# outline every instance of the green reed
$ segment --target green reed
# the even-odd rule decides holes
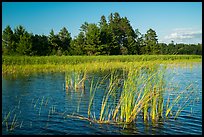
[[[93,90],[93,80],[95,79],[92,79],[90,87],[90,96],[88,110],[88,116],[90,119],[91,109],[92,106],[95,93],[95,90]]]
[[[66,72],[65,75],[65,86],[67,91],[70,87],[71,90],[75,90],[78,91],[79,89],[84,90],[85,86],[85,82],[87,73],[86,70],[83,72],[77,72],[79,71],[71,72]]]
[[[107,116],[109,120],[110,119],[110,115],[112,110],[110,110],[110,103],[109,105],[108,100],[113,96],[115,96],[115,93],[118,82],[119,82],[117,78],[118,76],[117,77],[117,72],[118,71],[114,70],[110,72],[110,76],[109,83],[107,89],[108,90],[103,97],[102,102],[100,114],[99,121],[104,121]],[[104,81],[108,76],[108,75],[102,79]]]
[[[94,97],[98,88],[100,87],[100,83],[104,83],[98,79],[96,85],[92,79],[90,87],[90,97],[88,111],[88,118],[81,116],[77,116],[78,118],[88,120],[92,122],[100,123],[119,124],[130,124],[136,121],[139,116],[143,115],[144,122],[150,119],[154,123],[158,121],[162,118],[162,119],[167,118],[172,116],[174,107],[174,118],[176,119],[180,113],[184,108],[187,104],[191,98],[190,99],[190,94],[185,96],[186,91],[189,87],[180,92],[176,94],[174,99],[170,101],[170,96],[169,94],[166,103],[164,100],[164,94],[168,89],[166,88],[172,88],[165,85],[169,84],[165,82],[165,76],[166,66],[155,65],[153,61],[152,63],[141,64],[135,67],[133,66],[128,69],[122,69],[123,74],[119,76],[117,72],[113,70],[109,73],[110,77],[105,76],[102,80],[109,78],[108,84],[106,89],[104,89],[104,95],[101,101],[101,104],[99,116],[95,116],[92,108],[94,100]],[[119,99],[114,105],[113,100],[116,94],[118,95]],[[175,106],[179,104],[180,103],[180,107],[176,108]],[[194,94],[194,90],[189,93]],[[182,103],[179,100],[184,99]],[[91,112],[94,116],[91,117]]]
[[[18,117],[16,113],[13,111],[15,111],[15,107],[13,110],[8,112],[8,113],[4,118],[2,122],[2,124],[3,126],[5,122],[6,128],[7,131],[12,131],[16,128],[18,127],[22,127],[22,124],[19,124]]]

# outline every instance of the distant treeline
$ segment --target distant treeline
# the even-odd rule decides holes
[[[202,44],[175,44],[172,40],[172,42],[168,44],[162,43],[158,43],[157,35],[155,31],[152,29],[147,30],[146,34],[141,34],[138,29],[134,30],[130,24],[130,21],[125,17],[120,17],[119,13],[115,12],[110,14],[107,21],[105,16],[101,16],[101,18],[98,24],[85,22],[80,28],[80,33],[76,37],[72,39],[70,33],[64,26],[57,35],[54,33],[53,28],[48,36],[44,35],[35,35],[26,31],[24,27],[20,25],[16,27],[13,31],[9,25],[3,30],[2,37],[2,55],[22,55],[37,56],[60,55],[130,55],[153,54],[193,54],[202,55]]]

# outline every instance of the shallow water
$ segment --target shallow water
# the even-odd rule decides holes
[[[167,91],[172,93],[172,99],[174,92],[183,91],[187,85],[192,84],[194,89],[196,92],[192,95],[194,99],[192,103],[187,106],[180,114],[177,119],[171,118],[163,120],[155,124],[150,122],[146,123],[143,122],[142,117],[138,117],[136,123],[131,125],[126,126],[106,124],[102,124],[92,123],[88,121],[75,118],[66,117],[67,114],[79,114],[87,117],[87,112],[90,94],[89,95],[90,81],[86,81],[85,86],[85,90],[83,91],[65,90],[65,73],[36,74],[25,77],[10,78],[8,77],[2,77],[2,119],[3,121],[8,114],[8,119],[2,122],[2,134],[18,134],[59,135],[64,135],[75,134],[79,135],[84,134],[110,134],[123,135],[136,134],[145,135],[149,134],[154,135],[166,135],[189,134],[202,135],[202,63],[194,64],[193,68],[189,67],[176,67],[174,68],[168,67],[166,71],[166,78],[167,84],[174,88],[174,90]],[[94,109],[96,116],[98,115],[102,98],[104,94],[103,90],[106,84],[96,91],[94,101]],[[100,78],[100,74],[90,74],[88,77]],[[14,129],[10,131],[11,125],[15,125]],[[167,96],[165,96],[166,100]]]

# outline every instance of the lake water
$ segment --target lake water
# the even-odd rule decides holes
[[[33,135],[67,135],[74,134],[78,135],[91,134],[130,135],[128,134],[149,135],[168,135],[189,134],[202,135],[202,64],[198,63],[191,68],[190,66],[184,67],[173,67],[175,68],[168,67],[166,71],[167,78],[166,76],[167,85],[173,89],[166,92],[171,92],[171,98],[174,94],[174,92],[185,90],[186,86],[192,83],[192,87],[195,92],[192,96],[190,104],[183,109],[177,119],[171,118],[163,120],[155,124],[143,122],[142,117],[137,119],[136,123],[126,126],[107,124],[99,124],[76,118],[66,117],[67,114],[78,114],[87,117],[87,112],[90,96],[89,92],[90,86],[89,81],[86,81],[85,86],[85,90],[83,91],[66,90],[65,85],[65,73],[36,74],[24,77],[17,77],[15,78],[2,76],[2,134]],[[95,100],[94,110],[96,114],[99,113],[99,108],[103,95],[103,86],[96,91],[94,100]],[[101,77],[103,74],[98,73],[88,74],[88,78],[93,76],[96,78]],[[187,90],[185,94],[189,94]],[[167,100],[167,96],[165,96],[165,100]]]

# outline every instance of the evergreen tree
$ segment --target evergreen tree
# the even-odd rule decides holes
[[[40,35],[33,35],[31,36],[32,42],[32,54],[35,55],[41,56],[50,55],[51,52],[49,48],[50,48],[49,45],[47,36],[43,35],[42,36]]]
[[[86,36],[85,47],[85,51],[87,55],[96,55],[100,54],[99,47],[101,43],[100,38],[100,31],[96,24],[88,24],[88,26]]]
[[[18,45],[17,43],[17,47],[16,50],[19,55],[32,55],[32,49],[31,51],[32,47],[31,35],[27,33],[26,33],[22,35],[20,35],[20,39]]]
[[[59,38],[61,41],[61,45],[60,46],[64,54],[66,54],[67,52],[67,55],[70,49],[70,43],[72,39],[69,32],[68,31],[64,26],[60,31],[59,34]]]
[[[149,54],[197,54],[202,55],[202,44],[185,44],[181,43],[176,45],[173,41],[168,44],[162,43],[158,43],[156,31],[152,29],[147,30],[146,34],[141,34],[138,29],[134,31],[127,17],[122,17],[116,12],[110,14],[107,21],[105,16],[102,15],[98,25],[93,23],[84,22],[80,28],[80,33],[72,40],[71,36],[67,29],[63,27],[58,34],[54,34],[53,28],[48,36],[42,35],[37,35],[29,34],[22,25],[17,26],[13,32],[10,26],[8,26],[3,30],[2,35],[2,53],[5,55],[19,54],[22,55],[40,55],[38,56],[47,55],[106,55],[117,55],[124,54],[122,55]]]
[[[100,39],[101,45],[99,47],[100,54],[104,55],[108,55],[110,54],[110,50],[109,49],[111,41],[111,36],[109,31],[109,27],[105,17],[104,15],[100,17],[102,18],[101,19],[99,23],[100,29]]]
[[[27,32],[23,26],[21,25],[17,26],[14,30],[14,35],[15,43],[18,43],[20,41],[20,37],[24,35],[26,32],[27,34]]]
[[[71,41],[70,46],[70,54],[73,55],[84,55],[85,53],[85,37],[83,32],[80,32],[78,36],[73,40]]]
[[[157,34],[156,33],[153,29],[149,29],[145,35],[145,50],[146,50],[145,54],[157,54],[159,51],[157,44],[158,44]]]
[[[60,42],[59,36],[54,34],[54,30],[52,28],[51,31],[48,37],[48,41],[50,45],[50,48],[52,52],[50,53],[53,55],[61,55],[62,53],[61,54],[62,48],[60,47],[61,43],[61,40]]]
[[[16,50],[15,44],[13,31],[12,30],[10,26],[8,25],[4,30],[2,36],[2,50],[3,54],[9,55],[10,54],[14,54]]]

